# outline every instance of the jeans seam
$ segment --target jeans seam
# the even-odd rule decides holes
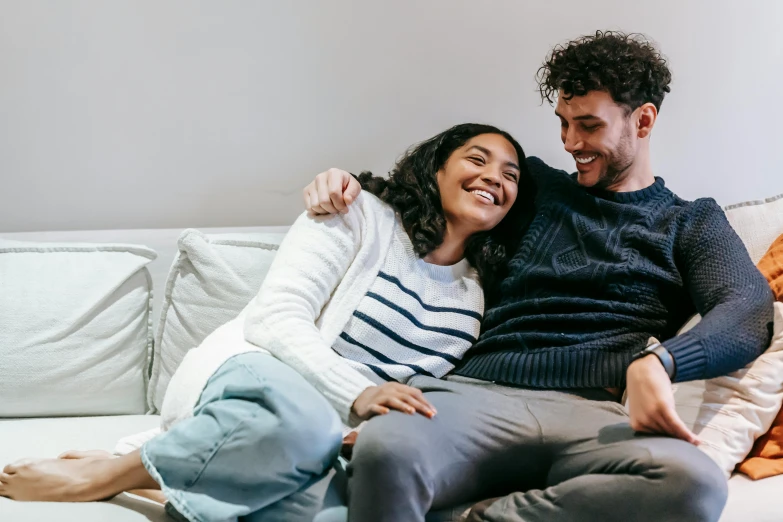
[[[234,436],[238,429],[243,426],[246,425],[248,420],[253,420],[258,416],[259,412],[255,412],[252,416],[244,418],[239,422],[217,442],[215,444],[211,450],[209,450],[209,454],[202,467],[193,479],[191,479],[190,484],[185,484],[185,491],[189,490],[196,485],[216,454],[229,439]]]
[[[253,368],[247,365],[240,360],[235,360],[234,363],[240,366],[257,380],[259,384],[260,384],[266,388],[266,384],[267,380],[256,373]]]
[[[228,432],[208,450],[209,455],[201,468],[189,482],[185,484],[185,491],[189,490],[196,485],[216,454],[220,449],[236,432],[241,427],[247,424],[248,421],[256,418],[260,412],[256,411],[251,417],[244,417]],[[249,374],[257,380],[262,387],[262,394],[265,390],[265,381],[255,372],[248,366],[238,360],[238,356],[234,356],[224,363],[224,365],[230,361],[235,364],[241,367]]]
[[[203,519],[190,509],[186,502],[181,498],[177,490],[167,486],[162,476],[158,471],[147,454],[146,445],[142,447],[140,454],[143,465],[153,478],[161,487],[162,491],[166,497],[167,502],[171,503],[178,512],[192,522],[205,522]]]

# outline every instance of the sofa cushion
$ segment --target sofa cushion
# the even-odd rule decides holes
[[[728,220],[744,243],[754,263],[758,263],[775,239],[783,233],[783,193],[765,200],[745,202],[727,206],[724,210]]]
[[[753,481],[742,475],[734,475],[729,482],[729,494],[727,503],[719,522],[779,522],[783,517],[783,507],[778,496],[783,489],[783,476],[777,476],[757,481]]]
[[[257,293],[275,255],[283,234],[233,234],[208,236],[196,230],[190,229],[183,232],[178,241],[179,250],[169,273],[157,332],[148,397],[149,406],[155,411],[160,411],[165,393],[172,376],[189,350],[198,346],[213,331],[236,316]]]
[[[34,457],[50,458],[70,449],[103,449],[110,452],[118,439],[127,434],[147,430],[160,424],[158,416],[132,415],[98,417],[42,419],[0,419],[0,468],[21,458]],[[134,496],[122,494],[107,502],[79,503],[44,503],[16,502],[0,497],[0,520],[18,522],[35,522],[46,521],[69,522],[172,522],[166,516],[162,505]]]
[[[728,476],[750,451],[755,440],[769,429],[783,402],[783,303],[775,303],[774,334],[770,347],[758,358],[744,368],[728,375],[711,379],[678,384],[675,391],[676,410],[684,422],[702,441],[700,448],[712,458]]]
[[[41,243],[0,240],[0,398],[0,417],[18,417],[144,413],[146,409],[146,379],[152,345],[150,318],[151,284],[146,265],[157,256],[153,251],[141,246]]]

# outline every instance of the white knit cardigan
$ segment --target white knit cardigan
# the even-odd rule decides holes
[[[267,351],[296,370],[330,401],[346,425],[355,426],[359,422],[351,413],[352,404],[361,392],[375,384],[352,367],[331,348],[377,276],[383,264],[392,240],[396,217],[392,208],[371,194],[362,192],[347,213],[318,217],[306,214],[299,217],[285,237],[257,296],[238,317],[222,326],[205,339],[201,345],[188,353],[169,384],[162,407],[162,429],[166,430],[175,423],[190,416],[208,380],[225,361],[236,355],[253,351]]]

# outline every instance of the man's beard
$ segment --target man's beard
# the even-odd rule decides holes
[[[616,147],[605,156],[606,166],[605,170],[600,174],[597,182],[594,187],[606,190],[624,180],[633,164],[635,157],[632,145],[631,132],[630,124],[624,131]]]

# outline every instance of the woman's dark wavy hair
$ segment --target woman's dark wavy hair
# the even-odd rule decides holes
[[[552,104],[560,90],[567,101],[574,96],[582,96],[591,91],[602,90],[607,91],[616,103],[626,106],[629,113],[645,103],[653,103],[659,112],[666,93],[670,92],[671,73],[666,60],[651,42],[644,35],[607,31],[598,31],[593,35],[583,36],[554,48],[538,71],[537,76],[541,98]]]
[[[452,154],[474,137],[485,134],[495,134],[504,137],[516,150],[520,168],[518,196],[505,218],[491,231],[474,234],[468,241],[465,254],[467,260],[479,273],[487,301],[492,302],[507,268],[507,262],[514,253],[532,213],[532,204],[535,188],[527,168],[523,149],[511,135],[493,126],[473,123],[467,123],[455,126],[409,149],[398,161],[387,178],[375,177],[369,172],[363,172],[358,178],[363,188],[378,197],[396,210],[417,254],[423,258],[442,244],[446,227],[446,218],[442,207],[437,174]]]

